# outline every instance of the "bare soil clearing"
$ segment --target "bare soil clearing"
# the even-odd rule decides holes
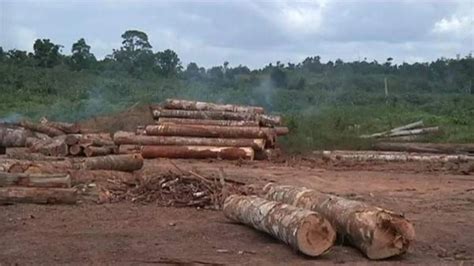
[[[233,223],[226,219],[222,212],[192,208],[165,208],[150,204],[119,203],[98,205],[85,202],[75,206],[60,206],[20,205],[0,206],[0,263],[37,264],[49,264],[68,263],[76,264],[105,263],[135,264],[154,263],[172,264],[191,263],[289,265],[355,263],[371,263],[359,251],[350,247],[338,245],[320,258],[310,259],[293,251],[287,246],[267,235],[245,226]],[[279,163],[239,161],[235,162],[211,160],[172,160],[179,168],[195,171],[208,176],[219,176],[220,167],[225,171],[226,177],[260,186],[270,181],[279,183],[303,186],[363,201],[405,214],[414,224],[417,238],[406,255],[380,262],[383,264],[458,264],[464,261],[464,266],[474,262],[474,176],[459,174],[455,165],[434,165],[410,163],[331,165],[313,158],[291,159]],[[176,170],[166,159],[146,160],[143,170],[145,175]]]

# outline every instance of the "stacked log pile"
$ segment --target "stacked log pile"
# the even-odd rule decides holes
[[[163,104],[150,106],[151,112],[157,123],[138,128],[136,132],[127,132],[119,131],[114,134],[114,141],[118,148],[119,153],[132,153],[141,152],[144,158],[193,158],[197,159],[216,158],[232,160],[241,159],[253,160],[256,156],[260,158],[270,150],[275,148],[277,136],[288,135],[288,128],[282,126],[281,117],[265,114],[263,107],[246,106],[190,101],[184,100],[168,99]]]

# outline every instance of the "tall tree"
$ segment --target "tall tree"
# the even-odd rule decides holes
[[[172,76],[177,74],[182,68],[180,60],[177,54],[173,51],[169,49],[165,50],[166,51],[156,53],[156,64],[160,73],[166,76]]]
[[[87,45],[86,41],[82,38],[72,45],[72,49],[71,64],[72,68],[76,70],[87,69],[91,67],[94,62],[96,62],[96,58],[95,57],[90,51],[91,46]]]
[[[118,50],[114,50],[113,54],[113,58],[117,61],[121,63],[124,68],[130,73],[134,74],[138,74],[142,72],[151,70],[154,64],[154,56],[151,50],[152,47],[148,40],[147,34],[141,31],[135,30],[128,30],[120,36],[123,38],[122,47]]]
[[[33,45],[34,53],[34,58],[36,59],[38,66],[43,67],[47,67],[49,68],[59,64],[61,59],[60,52],[61,45],[56,44],[52,43],[49,39],[42,39],[44,40],[37,39]]]

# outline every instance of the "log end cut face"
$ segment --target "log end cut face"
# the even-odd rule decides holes
[[[297,242],[299,246],[299,250],[304,254],[310,256],[318,256],[326,252],[331,248],[335,241],[336,237],[336,232],[328,221],[324,219],[317,215],[308,215],[303,221],[296,234]]]
[[[375,215],[376,224],[370,244],[366,248],[366,254],[368,258],[376,260],[379,259],[383,259],[404,254],[408,250],[410,243],[415,239],[415,231],[413,225],[402,216],[385,210],[382,210],[372,214],[368,213],[360,213],[359,215],[367,216],[368,215]]]

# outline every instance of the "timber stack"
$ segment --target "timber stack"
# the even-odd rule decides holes
[[[280,116],[265,114],[264,107],[222,104],[174,99],[169,99],[159,105],[151,105],[150,108],[155,124],[138,127],[136,132],[128,132],[120,131],[115,133],[113,138],[119,153],[135,153],[140,152],[144,158],[191,158],[196,159],[215,158],[231,160],[244,159],[250,160],[264,158],[275,149],[277,137],[288,134],[288,128],[283,126]]]

